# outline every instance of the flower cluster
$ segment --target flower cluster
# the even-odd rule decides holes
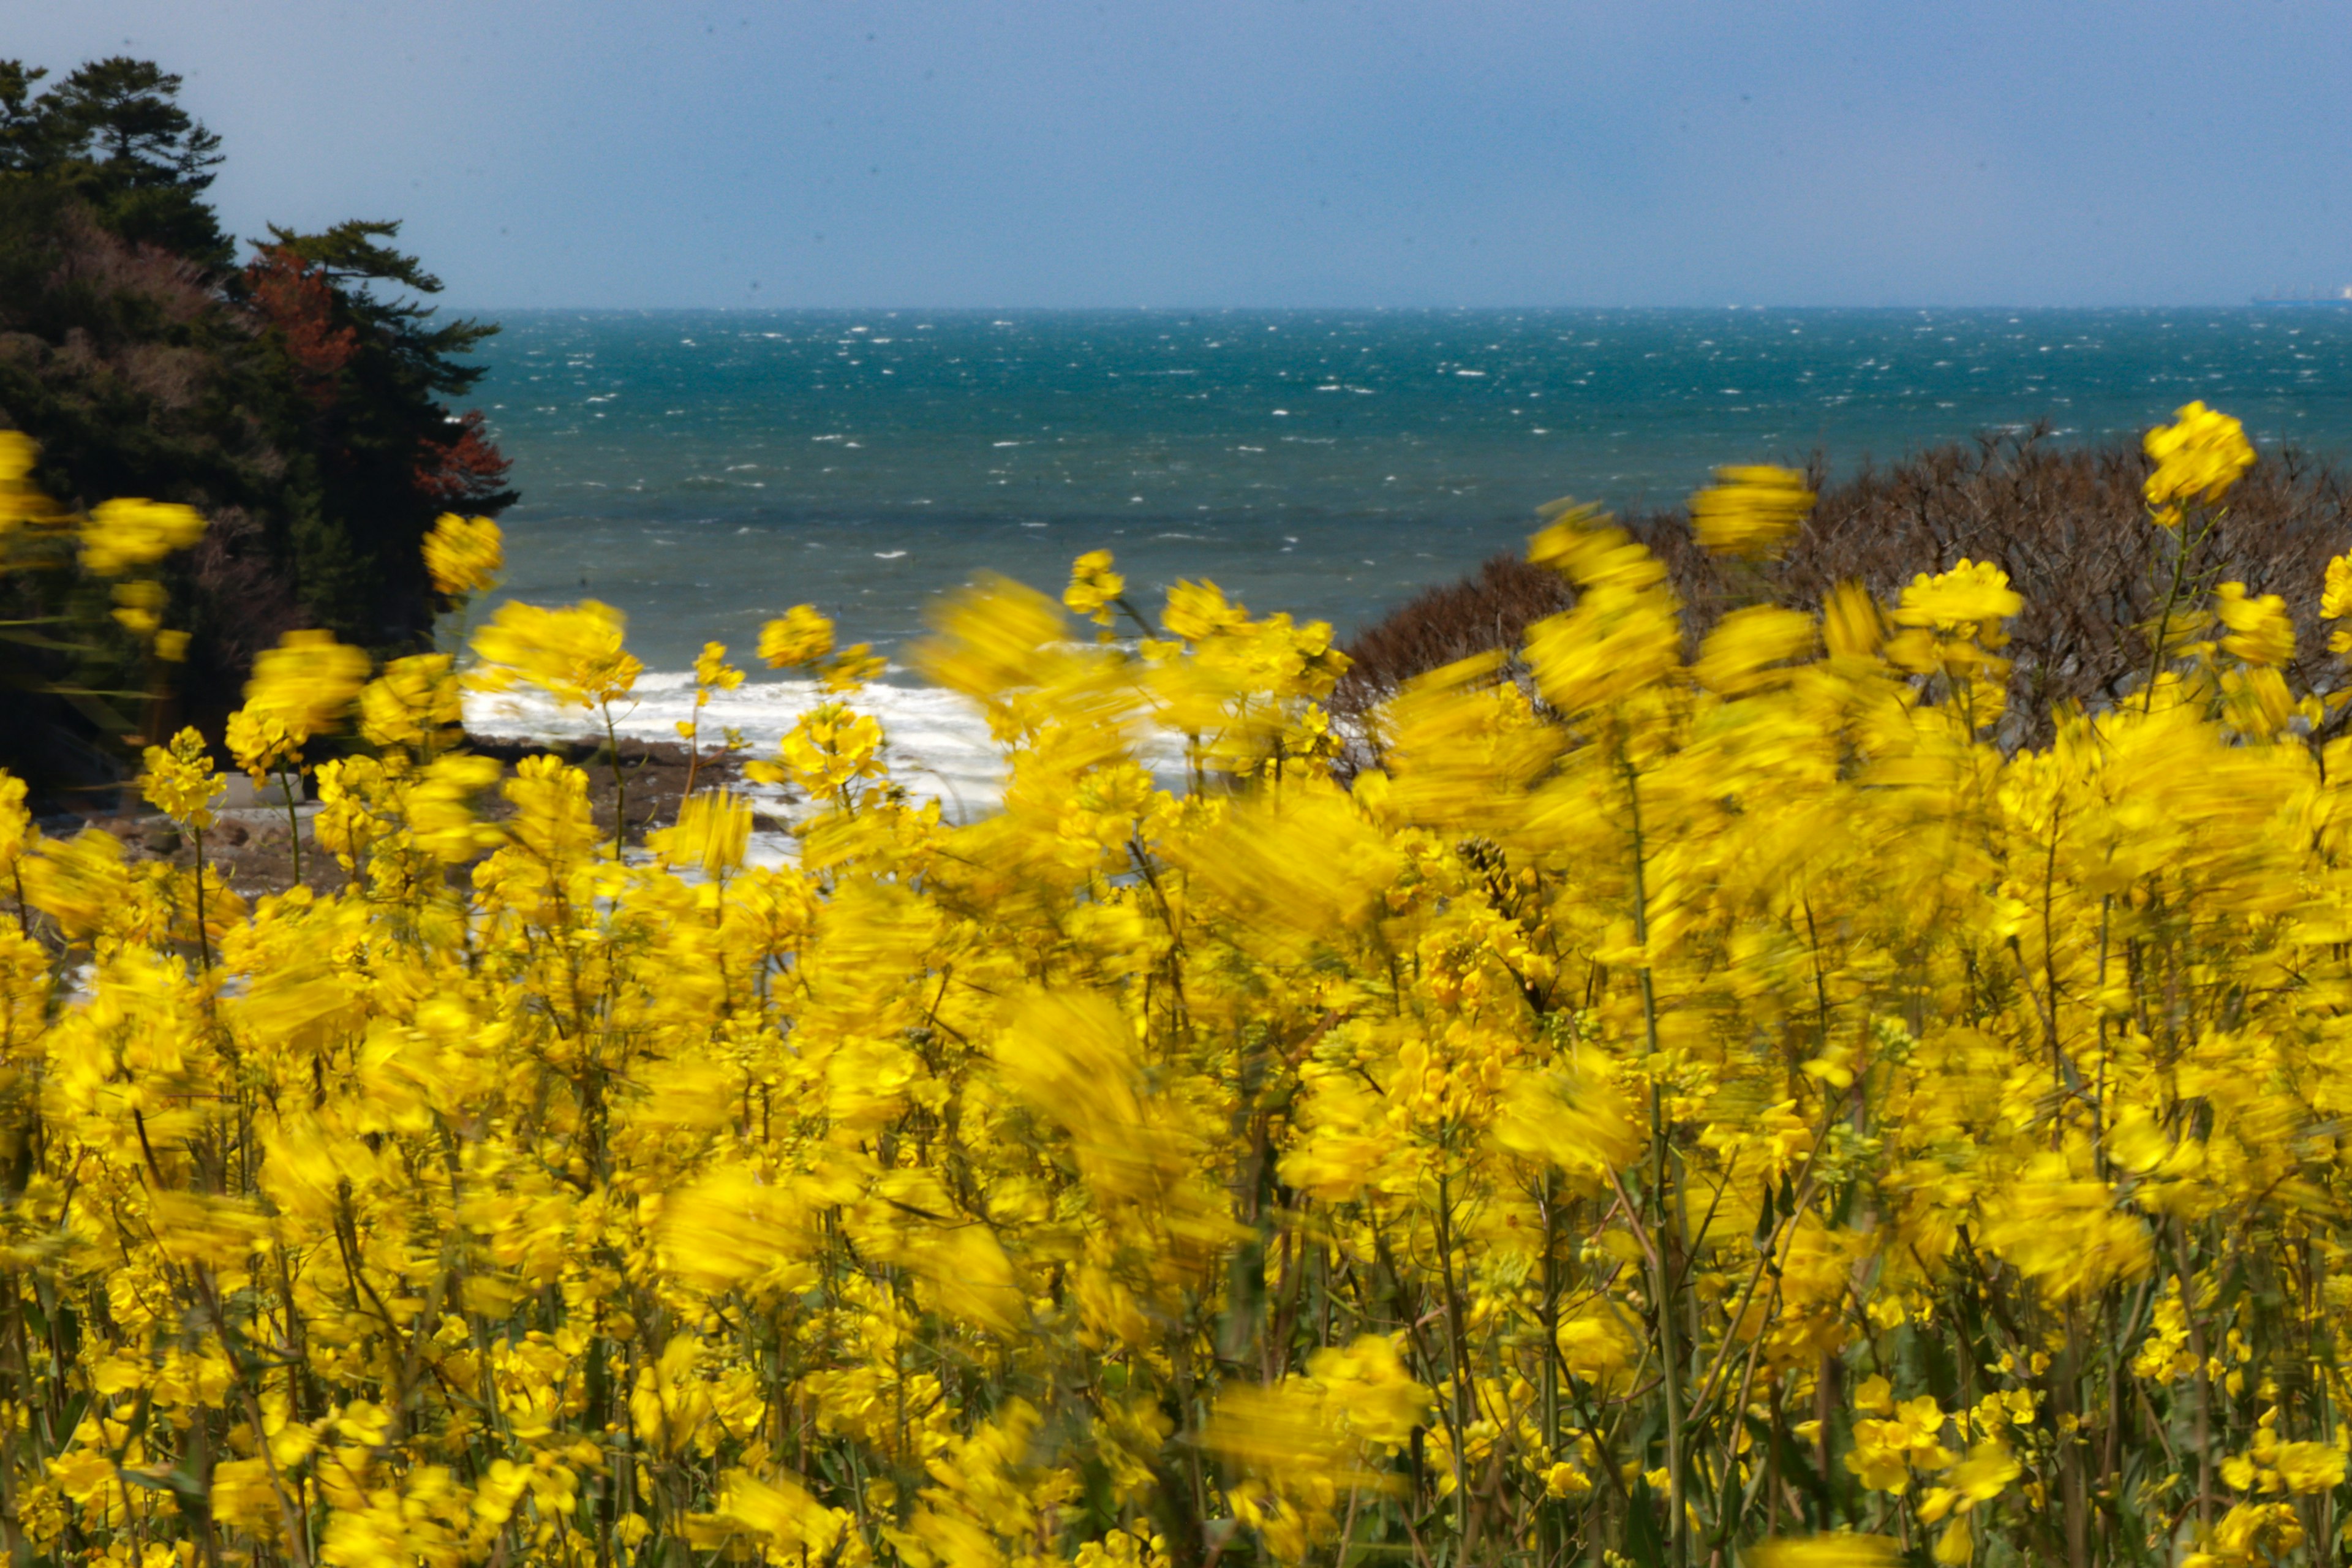
[[[463,518],[453,513],[442,513],[424,542],[424,556],[428,576],[436,593],[450,600],[464,600],[494,585],[504,567],[503,536],[496,522],[488,517]]]
[[[1074,562],[1072,579],[1062,598],[1071,612],[1089,619],[1104,628],[1114,623],[1114,610],[1125,593],[1125,577],[1113,569],[1113,555],[1108,550],[1085,552]]]
[[[58,669],[42,668],[43,656],[100,653],[88,633],[109,624],[129,636],[153,676],[185,658],[189,634],[163,624],[169,594],[161,581],[132,574],[196,543],[207,527],[204,516],[189,506],[132,499],[110,500],[81,516],[53,501],[34,479],[38,445],[17,430],[0,430],[0,580],[22,586],[38,576],[53,595],[62,587],[66,599],[47,613],[12,619],[15,653],[0,674],[10,685],[28,689],[54,683]],[[111,693],[91,690],[84,679],[68,685],[78,707]],[[104,600],[74,590],[105,584]]]
[[[2155,519],[2168,528],[2179,527],[2186,507],[2215,504],[2256,459],[2240,420],[2210,408],[2199,401],[2179,408],[2174,424],[2154,427],[2145,437],[2144,448],[2153,466],[2144,486],[2146,500]]]
[[[1778,466],[1728,466],[1716,470],[1717,484],[1697,492],[1690,498],[1689,511],[1694,535],[1701,546],[1716,553],[1748,559],[1761,559],[1777,555],[1811,509],[1816,498],[1801,473]]]
[[[119,500],[104,502],[93,510],[81,530],[80,559],[84,569],[102,576],[116,577],[193,545],[205,531],[205,519],[189,506],[141,500]]]
[[[314,736],[358,713],[356,742],[320,770],[317,834],[346,885],[245,900],[190,867],[129,860],[103,833],[45,839],[0,775],[1,1526],[26,1560],[100,1563],[984,1565],[1157,1568],[1232,1562],[2249,1564],[2341,1560],[2352,1392],[2334,1336],[2352,1307],[2352,749],[2309,692],[2256,701],[2279,673],[2275,612],[2242,588],[2193,606],[2194,647],[2114,710],[2068,716],[2047,751],[2004,752],[1987,737],[2012,591],[1996,563],[1925,574],[1889,605],[1843,588],[1815,616],[1751,605],[1687,651],[1659,563],[1597,511],[1565,508],[1532,547],[1577,593],[1521,649],[1426,676],[1383,710],[1348,779],[1301,743],[1340,664],[1328,632],[1181,584],[1140,647],[1084,642],[1045,595],[990,580],[946,605],[919,668],[983,705],[1007,754],[1004,809],[958,826],[892,784],[886,734],[850,698],[817,708],[767,764],[814,797],[789,864],[751,864],[744,801],[707,790],[628,854],[591,819],[585,776],[552,755],[501,769],[448,745],[446,660],[401,660],[352,693],[348,653],[298,641],[257,674],[252,710]],[[610,611],[503,609],[480,643],[490,674],[609,706],[635,674]],[[200,834],[220,785],[193,734],[148,753],[148,797]],[[833,651],[813,611],[762,641],[801,666]],[[1147,748],[1182,735],[1191,787],[1159,788]]]

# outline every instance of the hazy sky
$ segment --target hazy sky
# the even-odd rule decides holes
[[[826,306],[2048,304],[2239,302],[2258,290],[2352,285],[2352,7],[2338,0],[0,0],[0,47],[54,68],[127,50],[185,75],[184,100],[226,141],[217,199],[236,230],[394,216],[459,306]]]

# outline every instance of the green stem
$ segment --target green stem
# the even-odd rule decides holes
[[[205,889],[205,865],[202,827],[192,825],[191,830],[194,849],[196,931],[201,964],[204,971],[208,972],[212,965],[207,931]]]
[[[294,791],[295,770],[281,767],[278,773],[289,826],[289,847],[292,858],[293,881],[298,886],[302,883],[299,820]]]
[[[616,862],[622,861],[626,832],[626,808],[625,780],[618,750],[616,731],[608,700],[600,704],[607,734],[608,749],[615,788],[615,835],[614,844],[614,858]]]
[[[2169,636],[2169,621],[2185,583],[2189,556],[2210,533],[2215,519],[2208,516],[2193,542],[2189,536],[2185,520],[2177,533],[2177,549],[2171,582],[2159,618],[2143,704],[2144,715],[2152,711],[2155,685],[2165,660]]]
[[[1677,1567],[1687,1562],[1687,1516],[1684,1501],[1684,1412],[1673,1299],[1676,1247],[1667,1226],[1672,1209],[1664,1088],[1657,1076],[1656,1058],[1661,1055],[1654,973],[1649,959],[1644,838],[1635,767],[1624,761],[1633,844],[1633,915],[1636,940],[1645,950],[1638,975],[1650,1068],[1650,1106],[1654,1246],[1651,1257],[1654,1315],[1661,1361],[1661,1393],[1664,1398],[1670,1520],[1668,1523],[1669,1557]]]

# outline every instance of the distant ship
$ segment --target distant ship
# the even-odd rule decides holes
[[[2294,293],[2284,292],[2255,296],[2252,301],[2254,305],[2263,307],[2295,306],[2352,306],[2352,285],[2331,291],[2316,290]]]

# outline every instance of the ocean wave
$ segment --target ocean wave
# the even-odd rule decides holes
[[[740,731],[753,755],[772,755],[781,739],[808,710],[833,699],[876,716],[884,728],[892,775],[919,798],[940,800],[943,816],[962,822],[993,810],[1002,801],[1006,769],[979,707],[957,693],[938,688],[876,685],[839,699],[814,680],[771,680],[714,692],[701,713],[699,744],[720,745],[729,727]],[[591,741],[604,739],[604,721],[591,710],[560,706],[536,692],[467,693],[464,719],[470,733],[528,741]],[[693,677],[684,672],[650,672],[639,679],[632,702],[616,708],[614,730],[623,739],[678,743],[678,725],[695,718]]]
[[[945,820],[966,824],[1000,807],[1008,773],[1003,757],[980,706],[960,693],[935,687],[874,683],[846,696],[829,693],[813,679],[749,681],[735,689],[715,691],[701,713],[698,743],[707,748],[722,745],[728,728],[740,733],[750,756],[772,756],[781,740],[806,712],[830,700],[875,716],[883,728],[890,776],[918,800],[938,800]],[[468,732],[484,737],[540,742],[602,741],[604,722],[593,710],[560,706],[534,691],[467,694],[464,717]],[[640,677],[630,702],[615,708],[614,731],[621,739],[679,743],[678,725],[695,718],[693,677],[686,672],[649,672]],[[1135,752],[1163,789],[1181,790],[1186,777],[1182,738],[1166,731],[1139,728],[1134,738]],[[776,790],[753,787],[751,792],[768,814],[787,821],[801,816],[809,807]]]

